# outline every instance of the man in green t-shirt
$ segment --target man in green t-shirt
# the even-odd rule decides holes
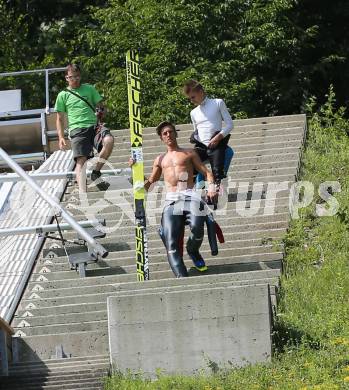
[[[96,112],[103,113],[102,97],[95,88],[95,87],[89,84],[81,84],[81,77],[79,65],[74,64],[69,64],[66,69],[65,76],[68,85],[67,89],[60,92],[57,97],[55,107],[57,114],[56,124],[59,138],[59,149],[64,150],[66,146],[64,135],[64,115],[66,114],[68,118],[69,137],[71,141],[74,159],[76,162],[76,170],[77,180],[80,192],[86,192],[86,161],[93,156],[93,146],[99,154],[99,159],[91,175],[91,179],[96,182],[97,187],[101,190],[106,190],[109,184],[100,180],[101,173],[100,170],[110,155],[113,149],[114,139],[109,130],[104,127],[96,134],[97,117]]]

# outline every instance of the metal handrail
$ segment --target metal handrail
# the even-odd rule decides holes
[[[66,223],[62,223],[64,224],[59,224],[59,228],[56,224],[47,224],[35,226],[29,226],[17,228],[7,229],[0,229],[0,237],[12,236],[14,235],[37,234],[49,233],[55,232],[60,230],[65,231],[73,230],[72,226]],[[93,220],[89,220],[77,222],[80,226],[84,228],[88,228],[93,227],[97,225],[101,225],[105,224],[105,219],[95,219]]]
[[[38,69],[34,70],[19,71],[11,72],[6,72],[0,73],[0,77],[14,76],[19,75],[29,74],[36,73],[42,73],[46,72],[51,73],[59,71],[65,71],[66,69],[66,67],[59,67],[57,68]]]
[[[0,157],[21,177],[28,183],[28,185],[52,207],[56,210],[69,225],[77,232],[79,236],[87,242],[93,250],[94,254],[98,257],[98,256],[105,257],[108,255],[108,251],[91,236],[87,232],[84,228],[79,225],[65,210],[56,200],[45,192],[19,165],[0,147]]]
[[[69,172],[65,172],[61,173],[54,172],[48,173],[36,173],[29,176],[34,180],[57,179],[66,179],[71,180],[76,178],[76,173],[73,171]],[[126,176],[131,176],[131,168],[124,168],[122,169],[118,169],[102,170],[101,173],[104,176],[119,176],[117,177]],[[26,179],[15,174],[9,174],[5,175],[0,175],[0,183],[9,182],[16,182],[23,181]],[[86,176],[90,178],[92,171],[87,171]]]
[[[67,67],[61,67],[57,68],[41,69],[33,70],[21,71],[0,73],[0,77],[9,77],[21,75],[40,73],[44,73],[45,75],[45,92],[46,106],[45,111],[47,114],[50,112],[49,103],[49,74],[52,73],[56,72],[65,71]]]

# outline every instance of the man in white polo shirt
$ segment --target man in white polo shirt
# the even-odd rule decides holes
[[[190,113],[192,122],[194,127],[194,132],[191,138],[191,142],[195,144],[195,149],[202,161],[209,160],[218,191],[222,179],[225,177],[224,166],[226,149],[230,137],[230,133],[233,128],[233,121],[223,100],[207,97],[203,87],[197,80],[189,80],[184,84],[183,91],[184,93],[196,107]],[[224,120],[224,127],[221,125]]]

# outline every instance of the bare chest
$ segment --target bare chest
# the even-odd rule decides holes
[[[167,154],[163,159],[161,164],[163,169],[176,168],[181,168],[179,167],[188,168],[190,165],[191,161],[190,156],[189,156],[185,153],[181,152],[177,152],[175,153]]]

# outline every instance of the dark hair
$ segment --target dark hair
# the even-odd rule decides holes
[[[199,91],[204,90],[203,86],[196,80],[192,79],[187,81],[186,81],[183,86],[183,91],[185,94],[189,94],[192,91]]]
[[[79,65],[74,63],[69,63],[66,68],[65,73],[65,75],[67,75],[69,71],[74,72],[79,72],[79,73],[81,72],[80,69]]]
[[[168,121],[164,121],[162,122],[156,127],[156,131],[159,136],[161,136],[161,135],[163,128],[167,127],[167,126],[172,128],[175,132],[176,130],[175,125]]]

